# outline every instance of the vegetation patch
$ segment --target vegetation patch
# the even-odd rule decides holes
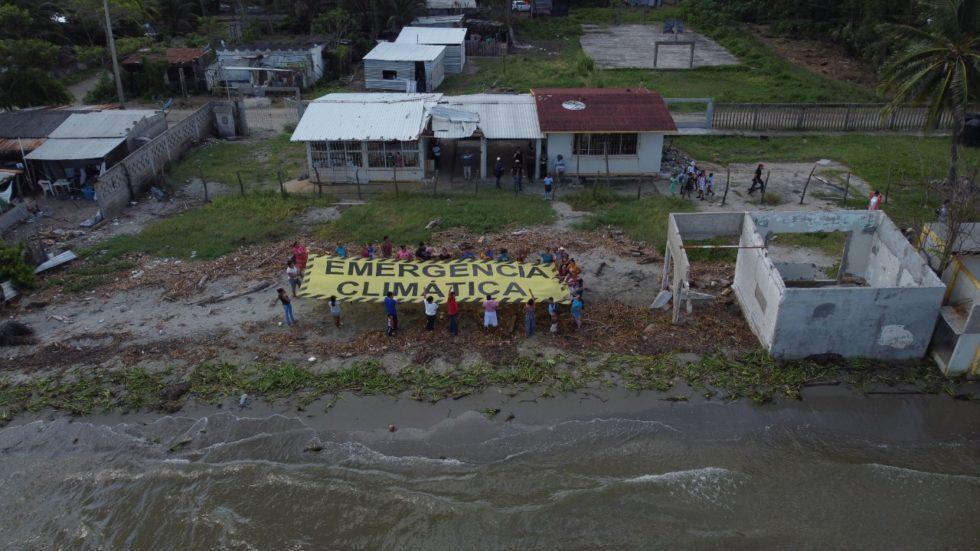
[[[223,141],[210,143],[190,151],[178,162],[169,167],[168,180],[172,186],[178,187],[193,179],[202,177],[211,182],[218,182],[238,189],[238,172],[247,190],[278,188],[278,172],[282,174],[284,180],[295,179],[306,170],[306,149],[303,143],[289,141],[290,135],[285,133],[270,139],[244,142]]]
[[[329,200],[291,196],[284,198],[272,191],[242,195],[229,195],[220,197],[204,205],[155,222],[136,235],[117,236],[98,246],[98,251],[104,252],[104,258],[115,258],[128,253],[145,253],[163,257],[172,257],[213,259],[231,252],[242,246],[267,242],[283,239],[295,232],[295,227],[290,223],[290,219],[309,207],[329,204]]]
[[[904,226],[930,217],[941,201],[938,195],[930,196],[923,181],[943,178],[948,164],[950,139],[946,137],[926,137],[879,135],[840,135],[835,136],[777,137],[767,138],[689,136],[674,138],[673,144],[695,158],[722,164],[769,162],[815,162],[821,159],[830,159],[846,164],[859,177],[884,193],[888,189],[890,197],[883,207],[896,222]],[[980,165],[980,150],[964,148],[960,152],[960,163],[963,170]],[[847,204],[864,206],[866,197],[852,197]]]
[[[671,355],[613,355],[600,360],[586,357],[574,361],[564,357],[519,357],[511,363],[497,366],[482,364],[442,371],[426,366],[412,366],[395,373],[387,372],[377,360],[359,360],[341,369],[318,373],[303,366],[280,364],[239,365],[222,363],[201,363],[186,378],[168,370],[152,371],[138,367],[115,371],[83,371],[16,382],[0,379],[0,425],[22,413],[54,408],[78,416],[100,411],[153,409],[175,411],[188,396],[206,403],[217,403],[244,393],[272,400],[295,397],[301,406],[322,397],[347,392],[358,394],[399,396],[408,393],[413,399],[433,403],[449,398],[458,398],[496,386],[512,393],[536,389],[544,396],[590,388],[619,386],[631,390],[673,391],[670,400],[687,400],[687,390],[675,387],[681,382],[708,398],[718,395],[727,400],[746,398],[761,404],[780,398],[800,399],[803,387],[824,384],[848,384],[865,391],[900,385],[903,392],[955,393],[955,389],[932,364],[918,364],[896,367],[873,361],[858,361],[821,364],[809,361],[778,363],[761,350],[731,358],[712,354],[692,363],[680,362]]]
[[[451,76],[443,82],[442,91],[448,94],[485,92],[489,90],[511,90],[525,92],[534,87],[647,87],[658,91],[666,97],[711,97],[720,102],[783,102],[876,101],[876,92],[866,87],[834,80],[782,59],[750,32],[731,22],[715,24],[706,23],[693,30],[711,37],[740,59],[741,66],[703,67],[686,70],[655,71],[644,69],[599,70],[583,51],[579,42],[582,24],[618,24],[637,23],[660,25],[662,20],[683,16],[677,8],[655,10],[655,21],[644,8],[597,8],[575,7],[567,17],[524,19],[517,22],[515,32],[520,43],[532,42],[532,49],[525,51],[520,50],[505,58],[482,58],[476,62],[480,68],[478,73]],[[533,47],[535,43],[543,45],[544,49]]]
[[[618,227],[628,234],[631,238],[647,242],[657,247],[662,247],[666,242],[666,233],[668,214],[672,212],[690,212],[696,210],[690,201],[676,197],[657,196],[645,198],[639,200],[624,198],[613,205],[602,209],[576,224],[576,229],[587,230],[596,230],[609,226]]]
[[[324,225],[318,231],[318,235],[325,239],[350,243],[377,242],[382,235],[388,235],[397,244],[410,244],[430,240],[433,232],[454,228],[463,228],[474,233],[496,232],[511,227],[540,225],[553,223],[555,215],[548,202],[539,197],[519,196],[503,191],[487,190],[476,196],[463,193],[446,193],[435,196],[419,193],[388,194],[368,203],[345,210],[339,218]],[[440,220],[432,229],[425,229],[430,221]]]

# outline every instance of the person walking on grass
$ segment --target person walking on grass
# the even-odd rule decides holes
[[[544,195],[546,199],[554,199],[553,188],[554,179],[550,173],[548,173],[543,180],[544,188]]]
[[[300,277],[300,272],[295,263],[291,258],[287,263],[286,273],[293,297],[297,297],[297,290],[299,287],[301,282]]]
[[[455,292],[450,291],[447,303],[447,312],[449,320],[449,331],[454,336],[458,336],[458,322],[459,312]]]
[[[393,296],[393,292],[389,291],[384,300],[384,305],[387,315],[390,319],[390,329],[391,333],[397,332],[398,328],[397,306],[398,302]]]
[[[277,288],[277,298],[283,304],[285,323],[289,326],[295,324],[296,320],[293,315],[291,300],[288,294],[284,288]]]
[[[524,306],[524,323],[526,336],[530,337],[534,335],[536,328],[536,323],[535,300],[532,293],[531,297]]]
[[[512,170],[513,181],[514,191],[515,195],[522,191],[522,182],[523,174],[522,167],[520,163],[515,163]]]
[[[329,299],[329,304],[330,314],[333,319],[335,327],[340,328],[342,324],[341,323],[341,308],[336,296],[331,296]]]
[[[487,295],[485,302],[483,303],[484,313],[484,326],[485,330],[498,327],[498,322],[497,313],[498,303],[491,295]]]
[[[706,196],[715,196],[714,188],[714,184],[713,173],[709,173],[706,180]]]
[[[556,159],[554,169],[557,179],[558,184],[563,184],[566,170],[566,164],[563,156],[559,154]]]
[[[505,172],[505,168],[503,163],[500,157],[497,156],[493,171],[495,178],[496,186],[498,189],[502,189],[500,183],[501,179]]]
[[[571,312],[576,329],[580,329],[582,325],[582,318],[584,307],[581,295],[575,295],[572,300],[571,308]]]
[[[424,311],[426,319],[426,331],[434,331],[438,309],[438,305],[431,295],[426,298],[424,305]]]

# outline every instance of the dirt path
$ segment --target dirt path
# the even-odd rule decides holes
[[[74,97],[73,105],[84,105],[84,99],[87,94],[95,88],[101,76],[101,72],[87,79],[83,80],[68,87],[68,91]]]

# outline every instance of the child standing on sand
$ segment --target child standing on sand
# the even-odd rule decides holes
[[[341,308],[336,296],[331,296],[329,300],[330,314],[332,316],[334,323],[337,328],[341,328]]]
[[[290,298],[284,288],[277,288],[277,298],[283,304],[285,322],[289,326],[293,325],[296,321],[293,314]]]

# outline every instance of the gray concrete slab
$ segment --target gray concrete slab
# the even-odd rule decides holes
[[[582,25],[583,34],[580,40],[583,50],[602,69],[630,68],[653,69],[688,69],[690,61],[690,46],[684,42],[694,42],[694,67],[737,65],[739,60],[716,42],[695,32],[685,32],[678,36],[661,32],[658,27],[647,25],[625,25],[604,27],[595,25]],[[669,44],[676,39],[677,44]]]

